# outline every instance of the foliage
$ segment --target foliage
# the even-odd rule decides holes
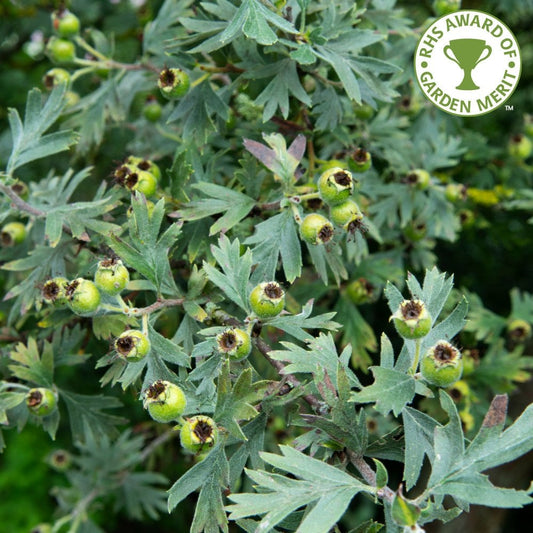
[[[390,0],[324,2],[243,0],[112,2],[72,2],[66,4],[81,19],[82,31],[69,37],[76,46],[76,59],[65,66],[71,79],[44,93],[40,77],[52,68],[39,27],[52,36],[49,13],[39,1],[0,6],[3,63],[0,75],[0,225],[22,221],[26,236],[15,241],[3,238],[0,253],[0,448],[27,450],[36,430],[43,440],[31,445],[35,475],[13,475],[13,470],[34,468],[9,456],[0,484],[46,483],[57,505],[53,515],[47,505],[18,518],[13,531],[27,531],[39,521],[50,523],[54,533],[117,531],[141,521],[159,529],[213,533],[234,530],[253,532],[401,531],[467,515],[471,505],[516,509],[532,503],[523,479],[504,486],[486,471],[524,457],[533,447],[531,405],[518,409],[532,371],[533,288],[525,267],[533,260],[531,154],[520,160],[508,152],[501,131],[532,136],[532,118],[526,114],[531,55],[525,52],[521,85],[510,101],[516,112],[499,110],[470,121],[444,114],[422,98],[412,77],[411,57],[431,13],[424,5]],[[354,170],[353,218],[313,245],[301,235],[301,221],[312,212],[331,218],[331,201],[316,186],[324,170]],[[75,314],[69,301],[79,277],[92,281],[99,261],[126,265],[130,279],[122,294],[103,294],[95,312]],[[463,378],[445,389],[429,384],[419,371],[420,358],[441,341],[448,341],[462,351]],[[183,415],[166,425],[152,420],[142,403],[162,379],[180,387],[188,401]],[[431,318],[431,330],[420,339],[402,339],[389,320],[406,298],[422,302]],[[531,49],[530,2],[515,0],[507,4],[487,2],[480,6],[512,24],[524,52]],[[257,284],[276,281],[284,295],[285,310],[267,319],[254,315],[249,295]],[[128,362],[114,349],[116,338],[129,329],[139,329],[149,338],[150,350],[140,361]],[[167,100],[157,91],[158,74],[165,68],[179,69],[191,85],[185,95]],[[71,463],[46,476],[38,454],[55,440],[72,455]],[[178,446],[179,430],[193,414],[212,418],[215,426],[197,425],[198,454]],[[220,335],[230,344],[232,327],[252,337],[252,353],[242,361],[225,356]],[[49,388],[59,406],[46,416],[35,416],[26,406],[30,389]],[[359,147],[371,153],[372,167],[359,174],[352,156]],[[429,173],[429,183],[419,186],[408,178],[415,168]],[[42,492],[29,489],[25,499],[43,500]],[[156,115],[143,112],[147,104],[157,107]],[[59,279],[58,293],[44,294]]]

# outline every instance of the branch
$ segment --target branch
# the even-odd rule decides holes
[[[131,316],[137,317],[148,314],[163,308],[183,305],[185,298],[179,298],[177,299],[159,299],[155,302],[147,307],[141,308],[133,308],[127,313]]]
[[[352,464],[359,472],[363,478],[369,485],[376,486],[376,474],[366,462],[362,455],[357,454],[350,450],[346,450],[348,456]],[[390,502],[393,501],[395,494],[389,487],[385,486],[377,491],[377,496]]]

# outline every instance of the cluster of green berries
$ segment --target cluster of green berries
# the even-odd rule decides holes
[[[93,281],[79,277],[69,282],[65,277],[56,277],[45,282],[42,288],[42,298],[45,303],[57,306],[68,305],[73,312],[80,315],[90,314],[97,310],[101,302],[101,293],[112,296],[116,296],[125,289],[129,281],[129,273],[127,269],[119,259],[114,258],[103,260],[99,262]]]
[[[441,340],[426,351],[420,363],[420,371],[423,377],[428,383],[441,387],[448,387],[460,379],[463,371],[463,364],[461,352],[446,340]],[[432,318],[424,303],[420,299],[403,300],[391,318],[398,332],[404,339],[413,340],[419,340],[423,338],[430,332],[432,324]]]
[[[124,163],[118,166],[113,173],[114,178],[117,183],[132,192],[137,191],[141,193],[146,197],[153,196],[156,191],[158,182],[161,177],[161,172],[158,166],[153,162],[149,160],[140,158],[133,156],[129,156]]]
[[[182,420],[182,416],[187,406],[187,399],[182,389],[177,385],[168,381],[158,380],[145,391],[143,403],[144,407],[155,421],[165,423],[180,421],[181,425],[180,432],[180,440],[183,448],[194,453],[201,453],[214,446],[218,439],[218,429],[213,419],[204,415],[198,415]]]
[[[190,80],[188,74],[179,68],[165,68],[159,73],[158,82],[158,86],[162,95],[169,100],[180,98],[188,92],[190,85]]]
[[[63,8],[52,13],[52,24],[54,31],[57,35],[50,38],[47,44],[46,50],[51,60],[57,63],[68,63],[74,61],[76,54],[75,45],[70,39],[74,37],[79,33],[80,27],[80,22],[77,16],[72,13],[68,10]]]
[[[350,171],[338,167],[334,167],[325,171],[320,177],[318,183],[318,191],[321,198],[329,207],[331,221],[336,225],[352,233],[361,228],[362,225],[363,215],[357,203],[351,198],[354,188],[355,180]]]

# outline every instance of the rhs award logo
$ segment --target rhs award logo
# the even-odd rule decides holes
[[[425,96],[438,107],[451,114],[463,116],[475,116],[488,113],[504,104],[514,91],[519,81],[521,70],[521,59],[518,43],[514,35],[504,23],[494,16],[483,12],[471,10],[463,10],[437,19],[423,34],[418,44],[415,54],[415,71],[418,82]]]

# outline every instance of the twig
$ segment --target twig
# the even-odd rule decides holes
[[[370,485],[376,487],[376,475],[364,459],[362,455],[357,454],[350,450],[346,450],[347,454],[352,464],[359,472],[365,481]],[[390,502],[392,502],[395,496],[393,491],[389,487],[385,486],[377,491],[377,496]]]
[[[136,317],[148,314],[163,308],[170,307],[179,306],[183,304],[185,300],[184,298],[179,298],[177,299],[159,299],[155,302],[147,307],[141,308],[132,308],[129,313],[130,316],[134,316]]]
[[[141,454],[141,457],[143,461],[149,457],[155,449],[177,435],[179,435],[179,432],[173,429],[172,429],[163,433],[159,436],[150,442],[150,444],[145,447]]]

